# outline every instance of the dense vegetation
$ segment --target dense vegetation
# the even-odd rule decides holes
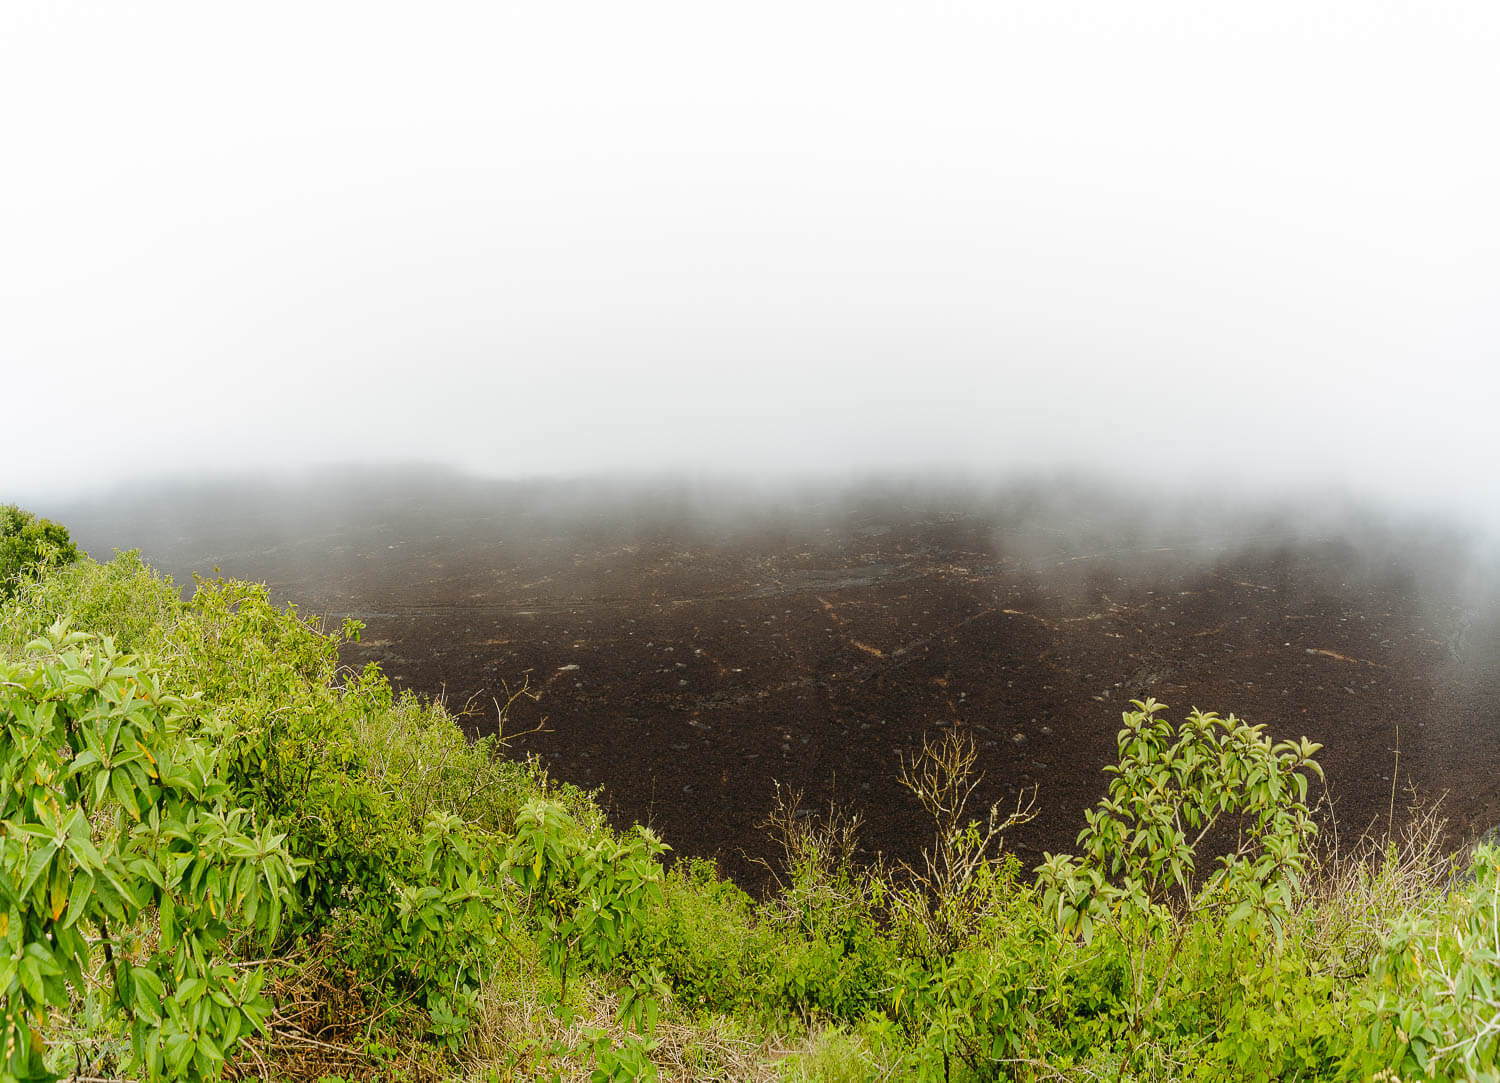
[[[974,749],[953,737],[905,766],[904,780],[932,815],[933,841],[921,868],[870,868],[855,861],[857,821],[781,807],[768,825],[785,845],[778,892],[755,901],[701,860],[663,866],[665,846],[647,830],[612,831],[588,795],[550,779],[542,765],[505,759],[501,740],[467,742],[444,707],[395,693],[379,671],[341,669],[337,647],[359,624],[329,635],[252,583],[199,581],[190,601],[130,553],[103,564],[76,557],[59,527],[36,544],[35,520],[7,512],[0,621],[0,1078],[627,1079],[1217,1079],[1500,1078],[1500,866],[1484,849],[1461,871],[1438,851],[1430,818],[1403,837],[1342,852],[1318,839],[1308,803],[1317,745],[1281,740],[1231,717],[1194,712],[1175,725],[1152,700],[1126,713],[1106,796],[1083,824],[1077,851],[1026,871],[1003,849],[1004,831],[1027,810],[972,809]]]
[[[48,566],[68,564],[76,560],[79,554],[65,527],[49,520],[41,519],[14,505],[0,505],[0,602],[11,597],[24,579],[33,578]]]

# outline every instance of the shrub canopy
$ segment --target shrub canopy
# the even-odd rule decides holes
[[[0,602],[13,596],[22,578],[35,576],[41,566],[71,563],[78,558],[79,552],[65,527],[52,521],[40,518],[14,505],[0,505]]]

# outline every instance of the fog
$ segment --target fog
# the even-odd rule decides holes
[[[0,499],[68,500],[125,480],[421,461],[503,479],[674,472],[755,480],[922,472],[983,479],[1078,471],[1133,484],[1367,497],[1474,521],[1500,517],[1495,347],[1500,338],[1500,147],[1492,137],[1500,15],[1492,5],[942,5],[371,5],[13,6],[1,24],[0,345],[6,439],[0,457]]]

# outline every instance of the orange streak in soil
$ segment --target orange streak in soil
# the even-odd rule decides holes
[[[1374,666],[1378,667],[1378,664],[1369,661],[1350,657],[1328,649],[1314,649],[1313,653],[1356,665],[1360,664]]]

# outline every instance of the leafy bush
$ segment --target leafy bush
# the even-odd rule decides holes
[[[1020,800],[1009,814],[993,803],[981,820],[970,815],[970,803],[983,776],[976,771],[978,752],[971,738],[951,732],[903,765],[901,780],[935,822],[936,834],[920,868],[904,867],[905,881],[890,893],[895,935],[902,957],[892,973],[890,1014],[911,1045],[909,1064],[919,1079],[950,1079],[957,1063],[983,1077],[1017,1061],[1042,1027],[1038,977],[1052,972],[1056,935],[1041,922],[1031,894],[1018,883],[1019,862],[1003,852],[1004,834],[1033,817],[1034,805]]]
[[[1352,1074],[1365,1075],[1389,1066],[1404,1078],[1485,1080],[1500,1078],[1500,850],[1481,846],[1474,858],[1471,881],[1441,906],[1408,914],[1390,935],[1372,969],[1371,989],[1361,1005],[1364,1014],[1348,1064]]]
[[[16,594],[7,605],[0,606],[0,655],[18,656],[29,641],[44,635],[49,627],[60,619],[98,636],[109,636],[120,651],[156,658],[161,665],[173,652],[167,648],[187,608],[170,578],[156,574],[134,551],[128,551],[103,564],[85,558],[67,567],[48,567],[45,573],[19,582]]]
[[[1086,814],[1087,825],[1079,837],[1084,859],[1049,855],[1038,871],[1049,909],[1055,911],[1060,925],[1089,939],[1095,921],[1131,916],[1159,926],[1177,916],[1216,911],[1227,913],[1229,926],[1253,919],[1278,934],[1308,861],[1307,845],[1316,831],[1306,802],[1309,773],[1322,774],[1312,756],[1322,747],[1306,740],[1273,745],[1260,727],[1194,710],[1177,729],[1156,715],[1165,708],[1149,698],[1127,713],[1118,736],[1119,764],[1105,768],[1113,776],[1107,797]],[[1218,868],[1199,880],[1198,847],[1222,821],[1239,820],[1234,846],[1218,859]]]
[[[155,674],[103,642],[58,624],[20,665],[0,664],[0,818],[0,936],[7,950],[0,964],[0,1012],[6,1073],[20,1079],[48,1078],[40,1029],[49,1006],[66,1010],[93,987],[102,990],[106,1012],[126,1017],[132,1041],[125,1068],[155,1078],[216,1078],[236,1040],[263,1026],[268,1011],[259,967],[233,968],[226,957],[233,934],[254,929],[273,939],[299,868],[271,823],[236,805],[214,748],[192,738],[186,703],[162,691]],[[151,909],[157,917],[151,943],[121,937]],[[95,946],[103,949],[104,973],[96,976]]]
[[[358,622],[346,621],[340,634],[325,634],[291,608],[273,605],[264,586],[217,579],[200,583],[176,639],[181,669],[213,712],[204,730],[223,750],[228,777],[245,799],[286,826],[289,849],[309,865],[299,893],[298,925],[304,933],[329,932],[363,982],[375,989],[411,995],[428,1011],[433,1033],[453,1047],[467,1030],[478,990],[492,964],[501,916],[499,889],[501,838],[485,825],[460,818],[471,807],[493,822],[506,818],[505,802],[514,803],[519,770],[495,771],[493,742],[471,747],[445,711],[396,697],[376,666],[352,674],[339,668],[338,647],[360,633]],[[487,793],[476,791],[498,780],[506,784]]]
[[[497,740],[469,743],[443,707],[396,696],[376,666],[352,673],[339,666],[339,644],[359,634],[357,622],[347,622],[340,635],[327,635],[293,608],[276,606],[263,585],[223,580],[201,581],[187,605],[131,553],[105,566],[90,562],[42,577],[4,616],[5,639],[12,642],[55,613],[80,613],[96,627],[117,629],[165,660],[163,684],[191,692],[190,731],[216,750],[216,764],[235,801],[280,824],[286,848],[304,870],[290,903],[294,930],[334,946],[364,988],[427,1007],[434,1033],[451,1046],[467,1031],[473,999],[494,959],[496,939],[504,914],[500,858],[519,806],[531,794],[550,793],[582,812],[593,836],[603,819],[579,791],[552,785],[538,767],[500,761]]]
[[[759,920],[773,936],[760,968],[763,974],[755,995],[762,1009],[794,1018],[855,1022],[884,1006],[896,949],[884,920],[889,885],[878,874],[855,864],[860,817],[847,815],[831,804],[825,816],[799,809],[800,794],[780,795],[768,823],[783,851],[780,871],[773,868],[780,890],[759,909]]]
[[[359,741],[354,721],[362,712],[389,709],[390,688],[375,670],[341,683],[338,655],[341,636],[325,634],[291,608],[274,606],[264,585],[217,580],[199,582],[185,617],[166,646],[174,655],[174,675],[181,685],[193,689],[204,711],[203,734],[221,748],[228,780],[245,801],[283,824],[291,851],[309,866],[299,886],[298,927],[309,933],[321,928],[340,910],[367,894],[389,897],[393,870],[403,849],[416,850],[421,824],[404,817],[397,796],[371,782],[365,769],[366,750]],[[358,634],[353,621],[344,627],[344,637]]]
[[[503,911],[497,910],[500,857],[496,841],[469,829],[458,818],[446,813],[435,813],[424,827],[420,850],[399,880],[393,880],[394,909],[382,897],[362,897],[354,935],[346,938],[364,972],[388,975],[396,986],[417,991],[430,1014],[434,1033],[456,1049],[468,1025],[479,991],[493,962]]]
[[[522,809],[505,860],[510,876],[522,891],[524,910],[537,924],[543,961],[561,981],[561,999],[566,1000],[569,972],[576,965],[603,971],[622,958],[631,959],[651,905],[661,903],[661,869],[657,858],[667,848],[647,829],[638,827],[621,841],[606,833],[591,835],[582,830],[561,806],[540,799]],[[657,1004],[645,1001],[640,1007],[654,1028]]]
[[[14,505],[0,505],[0,602],[13,596],[23,578],[34,577],[42,567],[66,564],[76,560],[79,554],[65,527],[46,519],[39,519],[32,514]]]
[[[721,879],[713,863],[697,858],[677,863],[664,877],[661,902],[651,910],[643,927],[641,951],[661,970],[680,1004],[694,1013],[728,1013],[752,1008],[774,938],[769,930],[757,924],[755,901],[736,885]]]
[[[891,1011],[893,1022],[903,1030],[912,1049],[907,1063],[918,1080],[949,1080],[962,1067],[979,1079],[1014,1073],[1017,1065],[1025,1061],[1047,1028],[1046,1009],[1060,998],[1055,985],[1061,977],[1051,931],[1043,928],[1028,897],[1004,882],[1015,867],[1013,860],[996,872],[1002,878],[997,887],[1013,899],[1008,921],[993,915],[982,932],[986,935],[925,965],[910,960],[895,969]]]
[[[1312,757],[1321,747],[1305,740],[1273,744],[1260,727],[1194,710],[1177,728],[1158,716],[1163,706],[1150,699],[1136,702],[1118,735],[1119,763],[1106,769],[1113,776],[1107,796],[1086,815],[1081,858],[1049,855],[1037,871],[1045,907],[1061,928],[1089,942],[1101,927],[1128,969],[1121,1070],[1128,1069],[1138,1044],[1162,1036],[1160,1014],[1172,991],[1190,969],[1180,953],[1186,946],[1221,941],[1244,926],[1246,944],[1267,936],[1279,944],[1301,887],[1309,856],[1307,847],[1316,829],[1306,802],[1309,773],[1322,774]],[[1211,872],[1199,874],[1199,848],[1220,825],[1233,829],[1232,840]],[[1204,1022],[1187,1020],[1187,1030]]]

